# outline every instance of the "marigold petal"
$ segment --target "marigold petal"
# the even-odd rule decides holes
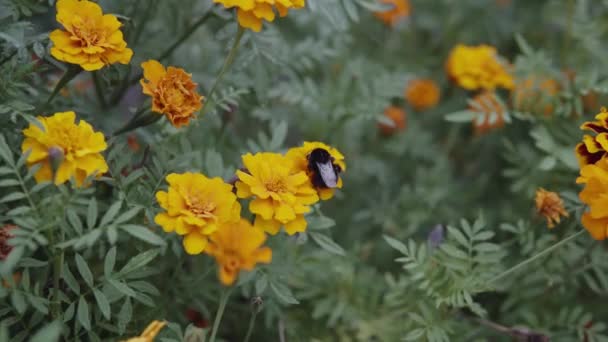
[[[166,70],[162,64],[155,60],[147,60],[149,61],[141,62],[141,66],[143,70],[144,78],[149,81],[152,88],[156,88],[156,85],[160,80],[166,74]]]
[[[254,228],[256,229],[260,229],[265,232],[272,235],[276,235],[280,230],[281,226],[281,223],[275,220],[269,219],[271,220],[266,220],[264,219],[260,216],[256,216],[254,223]]]
[[[219,278],[223,285],[228,286],[232,285],[235,281],[238,273],[220,265],[219,270]]]
[[[183,243],[184,248],[187,253],[191,255],[196,255],[202,253],[207,245],[208,241],[205,236],[196,232],[192,232],[184,236]]]
[[[581,218],[581,222],[585,228],[595,240],[602,240],[606,239],[608,228],[608,218],[600,219],[596,219],[592,218],[588,212],[583,214]]]
[[[239,8],[237,11],[237,18],[239,23],[242,27],[250,29],[256,32],[260,32],[262,27],[262,19],[257,17],[250,11],[246,11]]]
[[[170,216],[166,213],[160,213],[156,215],[154,219],[155,223],[162,227],[165,232],[169,233],[175,231],[176,222],[175,218]]]
[[[257,198],[250,202],[249,208],[252,213],[259,215],[266,220],[268,220],[272,218],[274,211],[273,203],[271,199],[263,199]]]
[[[304,232],[306,231],[307,223],[308,222],[304,219],[303,215],[298,215],[294,220],[286,224],[285,225],[285,230],[288,235],[294,235],[295,233]]]

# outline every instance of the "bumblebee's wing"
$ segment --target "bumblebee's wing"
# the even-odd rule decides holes
[[[323,163],[316,162],[317,169],[323,181],[328,188],[334,188],[337,186],[338,178],[337,174],[334,169],[331,162]]]

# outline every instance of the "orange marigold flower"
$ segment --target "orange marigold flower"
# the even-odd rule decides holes
[[[132,50],[128,48],[120,30],[121,24],[115,16],[110,14],[103,14],[100,6],[94,2],[85,0],[58,0],[56,5],[57,11],[56,20],[64,26],[65,31],[58,29],[51,32],[49,37],[54,44],[50,51],[52,56],[62,61],[79,65],[87,71],[97,70],[106,65],[117,63],[128,64],[133,54]]]
[[[382,134],[388,136],[403,130],[406,128],[407,113],[401,108],[396,106],[388,106],[384,111],[383,115],[385,120],[392,122],[392,124],[385,122],[381,121],[377,124],[379,129]]]
[[[440,97],[440,88],[432,79],[416,79],[409,82],[405,90],[405,98],[414,109],[418,111],[422,111],[433,108],[438,104]]]
[[[603,159],[594,164],[585,165],[581,168],[580,177],[575,181],[586,185],[579,195],[580,200],[590,207],[582,216],[581,221],[583,225],[594,239],[599,240],[605,240],[608,234],[608,161]]]
[[[21,272],[15,272],[17,273],[13,273],[11,277],[2,279],[2,285],[3,287],[8,289],[13,287],[13,285],[18,285],[20,282],[22,278],[22,276]]]
[[[563,202],[558,193],[548,191],[540,187],[536,192],[535,201],[537,213],[542,216],[546,218],[548,228],[552,229],[555,225],[560,223],[562,216],[567,217],[570,215],[566,211]]]
[[[0,228],[0,260],[5,260],[13,249],[13,246],[9,244],[8,240],[14,236],[10,232],[18,226],[11,224],[6,224]]]
[[[159,225],[168,233],[175,231],[178,235],[184,236],[183,245],[186,252],[191,255],[202,253],[206,248],[209,236],[217,230],[223,223],[239,221],[241,207],[232,191],[233,187],[218,177],[211,179],[200,173],[186,173],[180,174],[172,173],[166,177],[169,187],[168,191],[160,191],[156,193],[156,198],[159,204],[165,211],[156,215],[155,222]]]
[[[313,184],[314,188],[313,176],[314,178],[314,173],[310,170],[308,158],[312,151],[319,148],[327,151],[331,157],[333,165],[339,168],[340,172],[341,173],[346,171],[345,157],[339,150],[321,142],[304,142],[302,146],[289,149],[285,156],[292,161],[294,169],[305,172]],[[335,188],[319,187],[315,187],[319,198],[323,200],[327,200],[333,197],[336,189]],[[342,188],[343,184],[342,179],[338,173],[338,178],[336,188]]]
[[[460,86],[468,90],[476,90],[480,89],[493,90],[498,87],[509,89],[513,89],[514,83],[513,78],[509,71],[510,65],[501,59],[494,47],[486,45],[469,46],[458,44],[451,52],[446,64],[446,70],[449,77]]]
[[[560,89],[559,83],[555,79],[532,76],[516,82],[515,86],[511,93],[514,108],[519,111],[523,111],[537,113],[542,113],[547,116],[551,115],[554,109],[554,99]]]
[[[247,172],[237,171],[238,182],[236,182],[237,194],[238,198],[248,198],[255,197],[249,204],[250,211],[256,215],[255,226],[271,234],[277,234],[283,225],[289,235],[305,231],[307,226],[304,214],[310,212],[310,206],[319,200],[316,190],[312,186],[306,172],[295,168],[293,160],[277,153],[258,153],[254,155],[248,153],[241,157]]]
[[[216,3],[220,3],[227,8],[237,7],[237,18],[240,26],[250,29],[257,32],[261,31],[263,19],[269,22],[273,22],[275,18],[275,8],[281,17],[286,16],[290,8],[298,9],[305,7],[305,0],[212,0]]]
[[[167,324],[165,321],[159,321],[155,320],[150,323],[142,333],[141,335],[122,341],[125,342],[153,342],[156,337],[160,332]]]
[[[489,91],[485,91],[474,97],[471,101],[469,109],[472,111],[477,113],[477,117],[473,121],[474,130],[476,134],[483,134],[494,129],[500,128],[504,126],[507,115],[506,109],[495,93]]]
[[[600,113],[595,116],[595,121],[584,122],[580,127],[583,130],[589,130],[594,132],[598,135],[593,136],[584,134],[583,141],[576,146],[575,150],[580,166],[582,167],[588,164],[593,164],[605,157],[608,150],[608,112],[606,108],[602,108]]]
[[[257,263],[270,263],[272,256],[272,252],[270,248],[262,246],[266,240],[266,236],[263,231],[253,227],[247,220],[242,219],[234,223],[229,223],[224,225],[210,237],[211,242],[205,252],[214,257],[219,267],[219,278],[223,285],[229,286],[233,284],[241,270],[252,271]]]
[[[102,153],[107,147],[104,136],[101,132],[95,132],[90,124],[83,120],[75,124],[76,115],[73,111],[56,113],[49,117],[38,117],[41,126],[32,123],[23,132],[25,138],[21,147],[23,153],[31,151],[27,159],[28,167],[38,164],[43,165],[34,176],[37,182],[52,181],[54,177],[55,184],[63,184],[74,176],[77,186],[82,186],[86,178],[94,174],[100,176],[109,170]]]
[[[183,69],[170,66],[167,69],[157,61],[153,60],[149,60],[141,64],[144,72],[144,78],[140,80],[143,89],[143,93],[152,97],[152,111],[159,113],[164,114],[174,127],[180,127],[189,124],[190,119],[195,117],[195,113],[201,109],[204,97],[196,92],[197,84],[192,81],[191,74],[186,73]]]
[[[374,12],[374,15],[386,24],[392,26],[394,26],[402,20],[408,17],[411,12],[411,8],[409,0],[382,0],[382,4],[383,3],[394,6],[393,8],[386,11],[378,12]]]

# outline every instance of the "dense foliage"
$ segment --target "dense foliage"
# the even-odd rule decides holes
[[[99,19],[109,36],[107,43],[68,28],[80,25],[77,16],[58,18],[55,0],[0,0],[0,290],[0,341],[82,341],[121,340],[142,334],[140,341],[177,341],[241,341],[251,332],[250,341],[444,341],[505,340],[608,341],[608,310],[599,304],[608,292],[608,266],[604,266],[606,226],[601,184],[608,120],[592,122],[608,92],[606,1],[574,0],[409,0],[301,0],[277,0],[274,9],[258,0],[246,10],[239,0],[101,0],[95,2],[116,19]],[[241,201],[243,226],[235,226],[235,248],[255,239],[256,244],[239,251],[251,264],[239,273],[218,273],[227,265],[220,236],[178,231],[171,220],[172,189],[181,189],[166,176],[190,172],[222,178],[223,203]],[[336,149],[331,155],[340,166],[340,188],[328,195],[294,182],[293,219],[276,219],[285,207],[262,203],[253,178],[264,178],[244,168],[248,153],[277,152],[266,162],[249,162],[280,174],[292,151],[306,141],[320,141]],[[81,164],[70,173],[57,172],[68,160],[53,147],[64,142],[43,137],[57,114],[74,111],[83,133],[72,146]],[[596,131],[580,146],[583,122]],[[578,196],[583,186],[575,184],[581,166],[590,166],[579,179],[589,194]],[[197,185],[181,185],[184,189],[201,187],[207,180],[193,176]],[[78,38],[91,50],[72,51]],[[283,225],[285,230],[275,235],[273,229]],[[208,255],[199,254],[209,242]],[[212,223],[196,222],[203,229]]]

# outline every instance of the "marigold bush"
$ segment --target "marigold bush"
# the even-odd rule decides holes
[[[600,302],[608,292],[608,252],[603,245],[608,235],[608,117],[608,70],[605,66],[607,1],[355,0],[0,0],[0,341],[46,341],[212,342],[227,341],[608,341],[608,315]]]

